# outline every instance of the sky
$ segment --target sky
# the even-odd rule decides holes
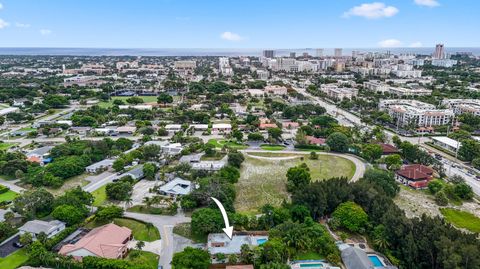
[[[445,43],[445,47],[480,47],[480,1],[476,0],[292,0],[0,0],[0,47],[56,47],[79,48],[282,48],[322,48],[432,47],[437,43]]]

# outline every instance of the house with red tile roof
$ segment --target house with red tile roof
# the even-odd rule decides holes
[[[320,146],[326,145],[326,139],[322,138],[317,138],[313,136],[305,136],[305,138],[308,144]]]
[[[78,260],[82,260],[83,257],[88,256],[92,256],[112,259],[116,259],[125,257],[128,251],[127,246],[128,242],[132,239],[132,231],[126,227],[122,227],[112,223],[111,223],[93,229],[76,243],[72,244],[65,244],[58,253],[67,256],[71,256]]]
[[[418,189],[426,188],[428,184],[433,178],[433,174],[434,170],[429,167],[419,164],[408,165],[404,166],[396,172],[396,179],[403,184],[407,185],[413,188]]]
[[[382,148],[382,155],[387,155],[398,154],[399,152],[399,150],[394,146],[389,144],[383,143],[379,143],[378,146],[379,144]]]

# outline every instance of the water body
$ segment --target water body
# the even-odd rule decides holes
[[[263,49],[240,49],[214,48],[210,49],[184,48],[145,49],[113,48],[0,48],[0,55],[47,55],[92,56],[231,56],[260,56]],[[420,48],[343,48],[343,55],[348,56],[352,55],[352,51],[369,52],[385,52],[389,51],[393,54],[408,53],[420,54],[425,55],[429,55],[433,53],[434,47],[422,47]],[[275,49],[276,56],[288,56],[290,52],[294,52],[300,55],[305,52],[315,57],[316,53],[315,48],[298,48],[296,49]],[[472,53],[477,56],[480,56],[480,47],[470,48],[466,47],[462,48],[447,48],[445,49],[447,53],[468,52]],[[324,48],[324,56],[333,55],[334,48]]]

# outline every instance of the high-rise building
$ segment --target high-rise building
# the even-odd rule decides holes
[[[324,50],[319,48],[320,49],[316,49],[316,57],[323,57]]]
[[[275,51],[273,50],[264,50],[263,53],[263,57],[270,58],[274,58],[275,54]]]
[[[334,52],[334,56],[337,58],[343,57],[342,56],[343,50],[340,48],[335,48]]]
[[[290,58],[296,58],[296,53],[294,52],[290,52]]]
[[[437,44],[435,48],[435,53],[434,51],[433,58],[436,59],[445,59],[446,57],[444,49],[444,44]]]

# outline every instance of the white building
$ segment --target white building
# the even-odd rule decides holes
[[[378,92],[384,93],[389,91],[390,85],[387,84],[383,82],[376,80],[370,80],[372,81],[367,81],[363,83],[364,89],[369,91]]]
[[[19,229],[20,236],[21,235],[25,233],[29,233],[31,234],[33,239],[35,240],[37,236],[41,233],[42,233],[46,234],[47,238],[51,238],[65,229],[65,223],[57,220],[53,220],[48,222],[47,221],[37,220],[27,221],[23,226],[22,225]]]
[[[320,86],[320,90],[326,94],[329,98],[336,100],[351,99],[356,96],[358,95],[358,90],[354,88],[337,87],[339,86],[332,84],[324,84]]]
[[[453,112],[457,115],[466,113],[470,113],[477,116],[480,116],[480,100],[478,99],[446,99],[442,101],[442,105],[443,105],[453,110]]]
[[[394,100],[382,100],[379,104],[379,109],[387,112],[393,119],[396,124],[400,126],[412,125],[418,127],[427,127],[445,125],[450,123],[455,115],[451,109],[436,109],[435,106],[429,104],[414,100],[392,99]]]

